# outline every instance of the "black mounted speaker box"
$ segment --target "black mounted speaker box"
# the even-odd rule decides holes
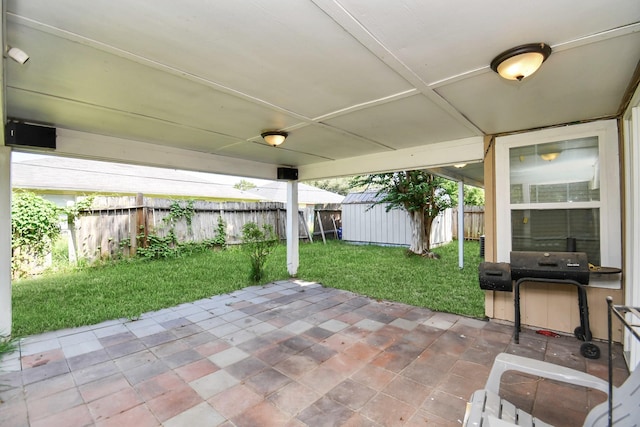
[[[6,124],[5,129],[5,142],[7,146],[22,147],[26,147],[50,149],[56,150],[56,128],[35,125],[11,121]]]
[[[289,168],[281,167],[277,169],[277,179],[280,180],[285,180],[294,181],[298,180],[298,169],[293,168]]]

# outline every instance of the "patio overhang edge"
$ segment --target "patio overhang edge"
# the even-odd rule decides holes
[[[309,180],[403,170],[422,169],[445,166],[457,163],[473,163],[482,161],[484,152],[483,147],[483,137],[479,136],[413,147],[389,152],[378,153],[350,158],[299,166],[299,176],[302,181]]]

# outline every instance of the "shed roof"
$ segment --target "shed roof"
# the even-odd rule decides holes
[[[148,196],[192,198],[223,200],[237,200],[254,201],[265,200],[259,195],[235,189],[231,184],[220,184],[184,171],[169,169],[123,164],[59,157],[43,156],[37,159],[13,162],[11,175],[12,187],[42,192],[70,194],[76,193],[123,194],[131,194],[142,193]]]
[[[342,203],[345,204],[370,204],[381,201],[383,197],[383,194],[378,194],[378,190],[368,190],[370,191],[348,193]]]

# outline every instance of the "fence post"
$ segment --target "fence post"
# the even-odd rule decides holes
[[[144,248],[148,247],[148,237],[147,214],[147,209],[144,203],[144,197],[142,193],[137,193],[136,198],[136,225],[135,229],[138,237],[142,231],[142,236],[138,240],[138,247],[142,247]]]

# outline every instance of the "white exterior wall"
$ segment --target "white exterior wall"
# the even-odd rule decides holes
[[[624,265],[625,283],[625,306],[640,307],[640,267],[637,262],[640,257],[640,225],[638,221],[640,213],[640,89],[638,89],[625,116],[625,138],[624,142],[625,178],[625,261]],[[631,370],[640,369],[640,343],[625,329],[624,336],[624,348],[627,359],[628,365]],[[638,324],[639,320],[629,313],[627,320],[633,324]],[[618,327],[619,321],[614,318],[614,327]]]
[[[369,209],[370,204],[342,204],[342,240],[357,243],[365,243],[386,245],[411,246],[411,225],[408,213],[402,209],[393,209],[386,213],[386,205],[376,205]],[[452,238],[452,209],[447,209],[433,223],[431,234],[431,245],[435,246],[450,242]]]

